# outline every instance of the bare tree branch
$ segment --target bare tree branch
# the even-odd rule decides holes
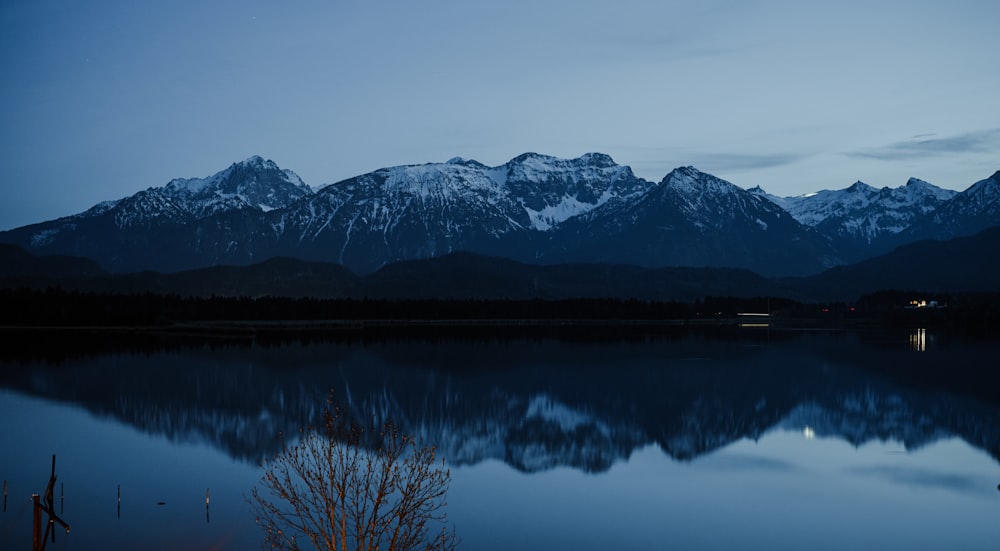
[[[265,472],[248,499],[262,529],[265,548],[297,550],[307,542],[320,551],[378,550],[397,551],[422,550],[453,550],[458,542],[454,530],[447,530],[444,509],[451,476],[443,461],[437,459],[434,447],[420,446],[413,437],[401,434],[396,426],[388,423],[380,429],[375,446],[366,446],[369,438],[364,428],[347,422],[341,411],[332,405],[324,411],[321,426],[303,428],[297,443],[289,445],[284,441],[281,452],[263,466]]]

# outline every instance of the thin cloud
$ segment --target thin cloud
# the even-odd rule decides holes
[[[921,134],[910,139],[885,146],[860,150],[846,153],[847,156],[859,158],[893,161],[932,156],[940,156],[965,153],[986,153],[1000,150],[1000,128],[966,133],[954,136],[941,138],[931,137],[936,134]]]
[[[789,153],[783,154],[752,154],[721,153],[713,154],[696,155],[692,157],[692,165],[711,171],[726,171],[747,170],[769,168],[788,165],[803,159],[806,155]]]
[[[730,45],[717,44],[700,44],[691,38],[681,38],[670,36],[630,36],[601,42],[602,51],[617,53],[615,59],[645,60],[653,62],[696,61],[727,56],[735,54],[745,54],[749,51],[757,50],[767,46],[762,42],[743,43]]]
[[[784,166],[795,163],[812,155],[805,153],[754,154],[734,153],[695,153],[674,149],[658,147],[628,146],[608,146],[600,151],[613,151],[615,159],[632,159],[627,164],[633,168],[639,176],[657,181],[673,169],[682,166],[693,166],[700,170],[714,174],[727,173]]]

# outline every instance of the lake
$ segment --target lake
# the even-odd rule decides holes
[[[318,419],[330,393],[354,418],[378,425],[390,419],[444,456],[452,474],[447,513],[465,549],[997,549],[1000,529],[1000,342],[959,338],[927,329],[871,331],[780,331],[768,328],[602,332],[594,328],[585,333],[448,336],[312,339],[221,339],[49,334],[50,346],[29,345],[24,335],[5,333],[0,374],[0,475],[7,491],[0,519],[0,549],[31,549],[31,493],[43,493],[56,455],[55,507],[72,531],[57,530],[52,550],[128,549],[257,549],[263,540],[245,499],[262,474],[259,463],[281,449],[279,436]]]

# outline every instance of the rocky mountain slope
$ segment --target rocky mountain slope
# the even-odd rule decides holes
[[[454,159],[446,163],[387,168],[327,186],[310,199],[266,216],[266,229],[257,237],[262,240],[272,239],[275,247],[285,255],[338,262],[358,272],[370,272],[392,261],[433,257],[461,250],[504,256],[520,257],[535,235],[548,232],[575,215],[641,195],[650,184],[634,176],[629,168],[616,165],[609,156],[592,153],[570,161],[528,153],[497,167],[487,167],[477,162]]]
[[[548,257],[564,261],[579,260],[628,263],[643,266],[692,266],[745,268],[766,276],[815,273],[842,262],[828,238],[797,221],[780,207],[737,186],[691,167],[682,167],[672,171],[656,186],[636,200],[582,215],[566,223],[559,234],[552,237],[553,251]]]
[[[989,227],[1000,225],[1000,170],[988,178],[978,181],[966,190],[958,194],[939,208],[919,219],[900,233],[902,241],[908,242],[920,239],[946,239],[974,234]]]

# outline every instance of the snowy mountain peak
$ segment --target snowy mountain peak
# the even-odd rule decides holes
[[[731,186],[732,184],[710,174],[702,172],[693,166],[682,166],[674,169],[663,178],[662,182],[678,184],[686,182],[691,183],[697,183],[701,185],[726,185]]]
[[[942,239],[973,234],[990,227],[1000,224],[1000,170],[988,178],[977,182],[961,193],[930,187],[936,197],[947,197],[938,209],[931,211],[921,220],[905,230],[905,237],[912,240],[929,238]]]
[[[690,164],[685,166],[677,167],[666,176],[668,177],[672,174],[676,173],[685,174],[694,177],[703,174],[703,173]]]
[[[868,193],[876,191],[877,189],[859,180],[853,184],[849,187],[845,190],[852,193]]]
[[[988,189],[995,192],[1000,190],[1000,171],[996,171],[991,177],[978,181],[966,191],[977,190],[984,190]]]
[[[272,173],[280,179],[297,186],[309,189],[308,187],[295,172],[287,169],[281,169],[273,160],[265,159],[258,155],[254,155],[242,161],[234,164],[231,169],[237,168],[247,169],[257,173]]]
[[[610,156],[599,153],[588,153],[575,159],[563,159],[531,153],[525,153],[513,159],[505,165],[504,183],[529,216],[532,229],[547,231],[570,218],[583,214],[608,203],[618,203],[643,193],[650,188],[650,183],[635,176],[629,167],[617,165]]]
[[[311,189],[292,170],[283,170],[273,161],[254,155],[206,178],[188,178],[172,180],[162,188],[164,194],[175,199],[191,214],[197,218],[201,218],[225,211],[249,209],[268,211],[283,207],[312,193]]]
[[[988,178],[977,182],[959,195],[963,199],[962,203],[967,203],[967,208],[973,208],[980,211],[984,210],[996,214],[1000,211],[1000,170]]]
[[[590,166],[605,168],[616,166],[615,161],[607,154],[594,152],[590,153],[587,153],[579,158]]]
[[[686,194],[723,193],[745,192],[742,188],[712,175],[700,171],[692,166],[675,168],[661,180],[661,186],[668,186],[678,191]]]
[[[266,160],[262,157],[258,155],[253,155],[238,163],[233,163],[239,165],[263,168],[272,169],[278,169],[277,165],[271,160]]]
[[[702,173],[692,166],[676,167],[661,180],[661,185],[679,185],[696,183]]]
[[[921,179],[910,177],[903,188],[897,188],[895,191],[899,194],[908,194],[913,197],[925,196],[929,196],[933,197],[939,201],[947,201],[957,195],[957,191],[941,188]]]
[[[510,160],[507,164],[519,164],[533,160],[556,160],[556,157],[541,154],[533,152],[526,152],[517,156]]]
[[[550,179],[551,175],[559,174],[563,178],[577,173],[586,176],[591,176],[611,168],[613,173],[618,173],[627,168],[616,164],[610,156],[599,153],[588,153],[575,159],[564,159],[533,153],[525,153],[514,158],[506,164],[509,176],[527,180],[544,181]]]
[[[775,225],[795,224],[783,209],[768,199],[762,189],[758,187],[756,192],[745,190],[725,180],[700,171],[690,166],[674,169],[664,178],[659,187],[666,202],[685,213],[685,217],[701,231],[720,231],[735,224],[749,223],[751,227],[766,232]]]
[[[455,157],[449,160],[444,164],[453,165],[458,165],[472,168],[483,169],[489,168],[484,164],[472,159],[465,159],[461,157]]]

